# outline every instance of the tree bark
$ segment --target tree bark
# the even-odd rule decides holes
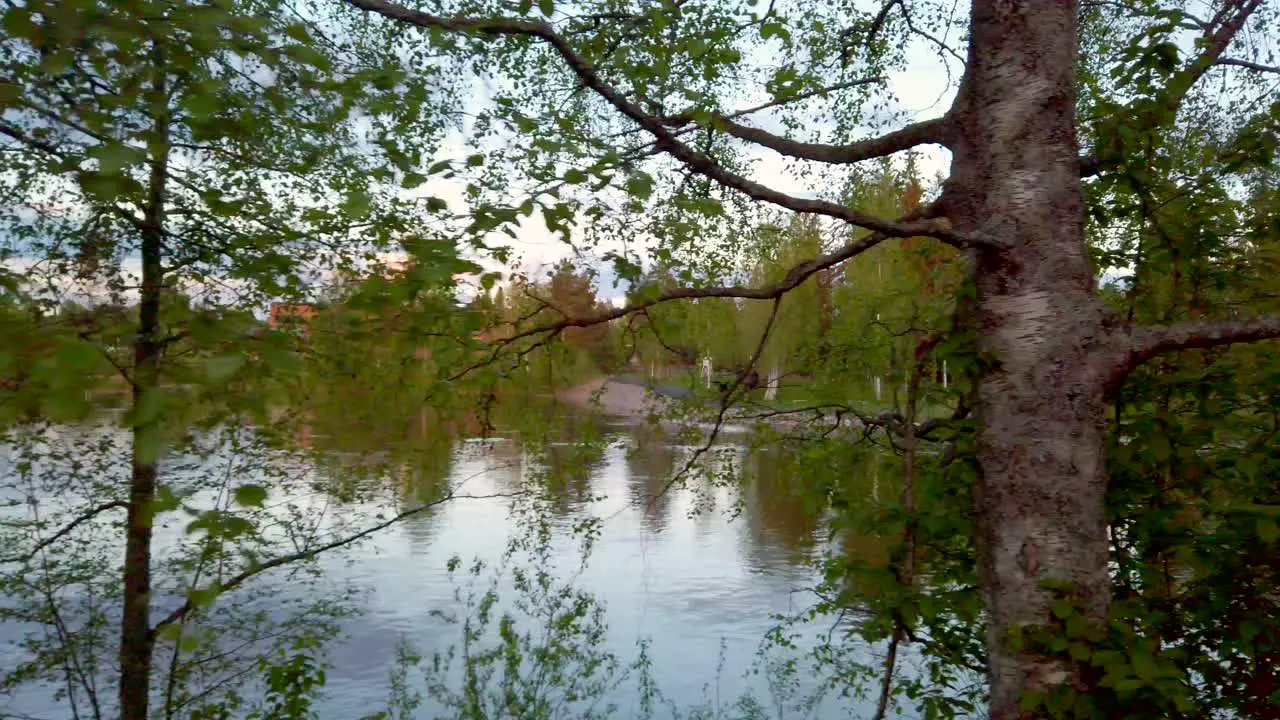
[[[1052,594],[1041,585],[1045,580],[1070,581],[1089,615],[1103,617],[1109,601],[1104,503],[1105,369],[1097,358],[1111,356],[1112,338],[1085,251],[1075,114],[1076,88],[1076,3],[1059,0],[974,0],[968,70],[958,99],[951,182],[962,191],[947,199],[946,211],[958,231],[987,233],[1007,248],[974,250],[976,297],[973,318],[984,363],[977,388],[979,478],[975,496],[981,575],[988,608],[988,665],[992,719],[1025,718],[1018,703],[1026,691],[1049,692],[1054,686],[1078,681],[1066,664],[1013,647],[1008,640],[1015,626],[1047,624]]]
[[[131,473],[127,517],[127,534],[123,574],[123,595],[119,657],[120,673],[119,694],[120,720],[147,720],[154,641],[150,618],[152,523],[157,474],[157,457],[160,445],[155,393],[159,393],[159,362],[162,343],[160,335],[160,307],[163,282],[164,207],[168,172],[168,94],[162,54],[158,48],[154,53],[157,78],[153,86],[154,135],[149,151],[150,159],[149,196],[145,206],[140,245],[141,277],[137,334],[134,345],[134,369]]]

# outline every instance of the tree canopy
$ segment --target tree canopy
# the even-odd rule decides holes
[[[282,539],[269,531],[264,498],[303,481],[281,469],[270,486],[235,482],[200,465],[218,444],[248,463],[267,450],[226,423],[243,417],[290,432],[277,414],[348,406],[389,427],[417,413],[487,432],[494,398],[532,387],[537,370],[612,371],[633,351],[687,366],[702,355],[736,372],[716,393],[695,394],[685,410],[713,423],[702,456],[728,417],[796,419],[808,432],[765,439],[804,446],[797,472],[845,529],[863,521],[893,541],[882,562],[828,555],[820,611],[870,610],[850,635],[887,648],[879,713],[900,693],[916,698],[930,716],[962,716],[982,704],[991,718],[1272,716],[1280,705],[1276,447],[1279,313],[1274,295],[1280,210],[1280,70],[1273,58],[1280,8],[1262,0],[882,2],[443,0],[23,2],[4,7],[0,84],[3,381],[11,442],[29,454],[10,490],[62,494],[67,504],[4,527],[21,547],[3,581],[43,625],[58,628],[7,681],[62,679],[73,704],[132,720],[214,707],[275,716],[320,682],[302,649],[318,641],[299,609],[288,640],[268,641],[251,613],[229,624],[287,671],[255,709],[184,661],[220,608],[212,601],[275,567],[312,561],[385,525],[360,518],[324,535],[299,512]],[[624,303],[601,303],[582,264],[561,263],[545,284],[507,279],[501,301],[490,290],[538,224],[575,254],[606,260],[628,287]],[[860,460],[865,435],[898,461],[895,502],[859,504],[836,476]],[[105,382],[121,383],[127,409],[107,435],[49,444],[48,424],[90,416]],[[922,58],[946,84],[934,117],[914,118],[898,97]],[[271,301],[315,305],[307,342],[260,319]],[[759,374],[803,375],[807,398],[761,407]],[[52,597],[67,585],[96,588],[81,625],[68,631]],[[193,517],[172,563],[153,553],[158,521],[185,512]],[[933,683],[899,678],[893,658],[906,643],[921,649]],[[114,712],[84,667],[115,666]],[[43,550],[76,537],[75,565],[47,565]],[[85,483],[77,464],[89,446],[104,480]],[[949,689],[961,671],[985,675],[977,694]],[[458,297],[473,277],[483,297],[465,308]],[[920,167],[930,158],[950,166],[936,183]],[[387,252],[408,258],[402,272],[386,272]],[[581,471],[600,450],[586,437]]]

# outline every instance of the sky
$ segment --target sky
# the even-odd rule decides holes
[[[959,76],[958,61],[940,53],[926,40],[915,38],[905,52],[907,68],[890,76],[886,84],[898,101],[898,108],[909,113],[908,121],[917,121],[940,116],[948,109],[955,95],[950,80]],[[573,255],[573,250],[546,229],[540,217],[536,214],[519,226],[516,240],[511,243],[520,261],[516,267],[498,267],[494,261],[483,260],[487,269],[513,271],[532,276]],[[786,159],[771,150],[756,147],[748,156],[753,160],[751,178],[777,190],[799,196],[814,195],[812,185],[791,172]],[[447,180],[436,177],[430,184],[430,193],[447,201],[453,211],[463,211],[466,206],[464,195],[465,179]],[[950,159],[947,150],[934,146],[919,147],[919,167],[923,176],[929,178],[945,173]],[[617,302],[626,289],[616,286],[611,267],[606,263],[592,263],[598,272],[598,292],[603,298]],[[435,159],[464,158],[473,151],[466,147],[464,134],[455,133]],[[770,131],[786,134],[766,112],[750,116],[749,122]],[[99,293],[95,288],[82,285],[69,288],[71,298],[88,301]],[[21,272],[27,271],[33,262],[22,258],[10,258],[0,262]],[[1108,269],[1102,280],[1108,282],[1126,274],[1125,270]],[[137,273],[138,262],[134,259],[125,259],[125,271]],[[744,106],[768,100],[762,95],[744,102]],[[960,48],[956,38],[942,38]],[[1189,40],[1184,52],[1190,51]],[[963,13],[963,3],[957,3]]]
[[[949,108],[954,96],[944,61],[951,62],[951,77],[959,77],[959,63],[953,58],[943,58],[925,41],[916,39],[906,51],[907,65],[905,69],[889,77],[886,84],[898,100],[898,108],[909,112],[908,123],[939,117]],[[553,266],[556,262],[573,256],[573,250],[548,230],[536,213],[519,227],[517,240],[510,243],[521,258],[518,269],[531,277]],[[815,197],[812,181],[799,178],[789,166],[790,160],[771,150],[754,146],[746,153],[754,169],[750,178],[782,192],[803,197]],[[950,160],[950,152],[938,146],[918,147],[918,164],[922,177],[931,178],[941,173],[945,176]],[[615,287],[616,278],[609,263],[592,263],[598,272],[597,289],[601,297],[617,304],[621,301],[626,287]],[[431,193],[449,201],[451,208],[463,207],[463,181],[454,181],[450,184],[433,185]],[[767,112],[750,115],[749,123],[778,134],[789,134]],[[458,137],[453,137],[445,153],[460,158],[470,154]],[[771,100],[763,92],[741,104],[746,107]],[[491,263],[482,263],[494,269],[499,269]],[[955,38],[945,38],[953,43]]]
[[[907,50],[907,68],[888,79],[889,88],[899,101],[899,107],[911,113],[910,122],[939,116],[949,107],[953,94],[943,62],[936,50],[918,38]],[[532,277],[573,254],[572,248],[548,231],[540,216],[536,214],[518,227],[516,240],[502,239],[512,245],[520,261],[516,267],[499,267],[495,261],[478,258],[487,269],[516,270]],[[811,196],[815,195],[811,182],[800,179],[789,169],[787,160],[771,150],[756,147],[747,154],[753,160],[751,178],[775,189],[792,195]],[[429,184],[431,194],[446,200],[454,212],[465,209],[464,191],[466,179],[444,180],[437,177]],[[949,159],[947,151],[934,146],[920,147],[920,168],[926,178],[945,170]],[[615,285],[616,280],[608,263],[592,263],[599,273],[597,284],[599,293],[604,299],[618,301],[626,290]],[[475,151],[466,147],[464,134],[455,132],[436,159],[464,158]],[[66,297],[83,303],[103,295],[99,287],[84,283],[66,284]],[[758,113],[747,118],[751,123],[780,134],[787,134],[767,113]],[[34,264],[32,260],[19,257],[1,261],[9,267],[20,272],[29,272]],[[137,258],[126,258],[122,264],[125,272],[136,276],[139,269]],[[770,100],[761,90],[758,96],[745,98],[744,106]],[[394,263],[394,255],[385,259]],[[951,70],[958,76],[958,67]]]

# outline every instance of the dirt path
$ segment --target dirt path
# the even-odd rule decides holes
[[[630,417],[640,417],[662,410],[663,400],[640,383],[621,382],[613,378],[601,378],[577,386],[559,391],[555,395],[556,399],[572,406],[589,409],[598,409],[606,414]]]

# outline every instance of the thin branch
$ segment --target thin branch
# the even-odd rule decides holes
[[[1201,52],[1173,76],[1160,99],[1161,106],[1171,115],[1175,116],[1183,101],[1199,79],[1212,67],[1219,64],[1242,65],[1245,61],[1224,60],[1222,56],[1248,20],[1261,5],[1263,0],[1228,0],[1213,19],[1204,25],[1204,33],[1200,40]],[[1102,169],[1101,160],[1095,152],[1080,159],[1081,177],[1087,177],[1097,174]],[[1141,114],[1146,118],[1153,117],[1151,112]]]
[[[879,218],[830,201],[797,197],[786,194],[727,170],[713,159],[684,143],[657,117],[646,112],[601,78],[596,69],[573,49],[547,22],[502,18],[442,17],[411,9],[383,0],[345,0],[353,6],[401,22],[425,28],[480,35],[529,37],[539,39],[552,47],[584,86],[588,87],[622,114],[655,137],[658,149],[671,155],[693,171],[723,186],[737,191],[757,201],[769,203],[798,212],[829,216],[892,237],[930,236],[959,247],[990,245],[992,240],[955,232],[948,223],[932,222],[903,223]]]
[[[1190,321],[1167,326],[1132,327],[1127,334],[1128,343],[1122,358],[1116,370],[1121,376],[1161,354],[1188,349],[1201,349],[1280,338],[1280,315],[1266,315],[1258,317],[1236,320],[1212,321]]]
[[[730,286],[680,287],[665,292],[658,296],[632,302],[622,307],[577,317],[567,317],[555,322],[534,327],[493,341],[498,348],[524,338],[545,333],[557,333],[569,327],[585,327],[604,323],[646,310],[651,307],[676,300],[706,298],[733,298],[775,300],[799,286],[814,274],[839,264],[885,241],[888,237],[879,233],[873,233],[862,238],[851,240],[836,250],[792,266],[778,283],[757,287]],[[933,206],[926,206],[905,217],[904,222],[910,218],[931,217],[934,211]]]
[[[755,349],[745,368],[736,377],[733,384],[722,393],[716,419],[706,441],[697,448],[680,470],[671,477],[656,494],[651,495],[649,508],[651,512],[654,503],[690,472],[693,467],[714,445],[725,422],[728,411],[738,397],[747,377],[754,369],[762,355],[779,313],[782,297],[774,298],[770,313]]]
[[[401,512],[386,520],[353,534],[313,548],[277,557],[242,571],[216,587],[220,594],[235,589],[254,577],[269,570],[310,559],[322,554],[354,543],[415,515],[452,500],[508,498],[520,496],[526,492],[471,495],[450,494],[435,500],[420,504]],[[180,621],[197,606],[190,596],[182,605],[157,622],[151,629],[152,634],[167,626]]]
[[[0,122],[0,132],[12,138],[20,143],[42,151],[48,154],[53,155],[61,159],[63,155],[55,145],[29,136],[18,127],[6,122]]]
[[[23,556],[11,556],[0,560],[5,563],[15,562],[24,564],[31,561],[38,554],[46,548],[62,539],[81,525],[92,520],[102,513],[115,509],[122,509],[127,507],[127,503],[120,501],[111,501],[96,506],[86,511],[49,537],[43,539],[39,542],[27,553]]]
[[[903,428],[904,466],[903,483],[900,496],[900,504],[905,517],[903,539],[905,556],[900,567],[895,568],[899,583],[910,590],[914,588],[914,578],[916,573],[917,535],[917,525],[915,496],[917,438],[915,420],[920,386],[926,369],[929,354],[938,341],[936,336],[919,343],[916,352],[916,363],[909,379]],[[874,720],[884,720],[892,695],[892,682],[894,675],[898,647],[904,639],[912,637],[912,630],[900,609],[896,607],[892,609],[894,626],[886,657],[881,685],[881,689]]]
[[[1219,58],[1214,63],[1215,66],[1234,66],[1243,68],[1262,73],[1275,73],[1280,74],[1280,66],[1270,66],[1246,60],[1234,58]]]
[[[886,156],[924,144],[948,145],[947,132],[950,125],[948,118],[939,118],[912,124],[884,135],[847,144],[836,144],[801,142],[736,122],[735,118],[840,90],[883,81],[881,76],[850,81],[788,97],[784,97],[727,115],[712,113],[710,127],[727,133],[737,138],[758,144],[790,157],[834,164],[850,164]],[[675,115],[656,117],[667,126],[686,130],[695,120],[692,111]]]
[[[88,696],[95,720],[101,720],[102,714],[101,709],[92,675],[86,672],[81,661],[79,649],[75,645],[72,632],[63,618],[53,590],[50,586],[47,547],[79,523],[83,516],[46,541],[40,540],[30,557],[40,556],[42,568],[42,583],[38,586],[47,603],[51,620],[57,634],[64,656],[62,660],[66,674],[68,697],[75,720],[80,718],[73,679],[77,680]],[[33,502],[31,506],[39,536],[39,515],[38,504]]]
[[[838,91],[869,84],[882,83],[886,81],[886,77],[878,76],[866,78],[861,78],[799,93],[795,95],[779,97],[771,101],[732,113],[724,117],[734,119],[788,104],[830,94]]]

